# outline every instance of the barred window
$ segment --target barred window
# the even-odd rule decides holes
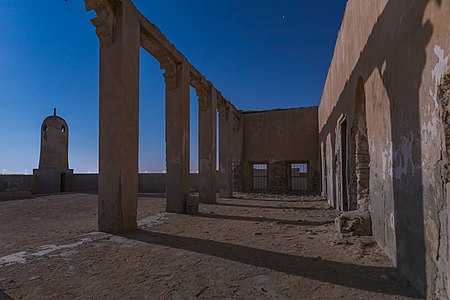
[[[266,164],[262,164],[258,163],[260,164],[252,164],[253,185],[253,190],[267,190],[268,182],[267,184],[268,178],[268,165]]]
[[[292,163],[291,166],[291,190],[300,191],[307,191],[308,189],[308,164],[306,163]]]

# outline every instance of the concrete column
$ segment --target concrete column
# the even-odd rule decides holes
[[[213,87],[208,91],[197,89],[197,94],[199,98],[198,128],[199,130],[198,140],[199,144],[198,148],[199,156],[199,199],[200,203],[216,203],[216,130],[217,108],[217,92]]]
[[[166,183],[167,197],[167,212],[178,213],[187,213],[186,206],[189,195],[190,155],[190,82],[189,65],[186,60],[179,64],[166,63],[164,76],[166,85],[166,163],[167,179]]]
[[[233,183],[232,160],[232,143],[233,121],[232,110],[229,103],[225,102],[218,105],[219,117],[219,196],[222,198],[229,198],[233,196]]]
[[[120,2],[100,1],[86,1],[87,10],[94,9],[99,16],[91,21],[96,27],[100,42],[100,61],[99,146],[99,179],[98,202],[98,225],[100,231],[112,233],[122,233],[136,229],[138,178],[139,83],[140,37],[140,21],[139,14],[130,1],[125,0]]]

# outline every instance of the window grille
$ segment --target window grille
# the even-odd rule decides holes
[[[266,164],[254,164],[252,165],[253,179],[253,190],[267,190],[268,172],[268,165]]]
[[[291,190],[300,191],[307,191],[308,189],[308,164],[304,163],[295,163],[291,164]]]

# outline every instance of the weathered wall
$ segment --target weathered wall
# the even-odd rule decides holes
[[[399,269],[421,292],[434,299],[447,297],[447,276],[448,238],[446,189],[447,157],[442,148],[443,140],[440,104],[437,87],[448,68],[448,56],[450,48],[450,2],[438,0],[373,0],[369,1],[349,0],[323,93],[319,109],[319,122],[322,157],[327,157],[324,163],[327,173],[323,177],[326,181],[323,185],[331,205],[338,206],[342,199],[341,180],[342,157],[339,120],[346,119],[347,157],[348,198],[353,202],[356,198],[355,100],[358,80],[363,82],[366,102],[367,130],[370,159],[370,180],[369,195],[374,235],[379,244],[396,264]]]
[[[39,192],[36,175],[0,175],[0,201],[21,199],[30,198],[34,194],[38,194]],[[98,174],[68,174],[67,180],[68,182],[66,192],[98,192]],[[139,175],[139,193],[166,193],[166,174],[160,173],[143,173]],[[198,173],[191,173],[189,180],[191,192],[198,192]]]
[[[56,116],[56,110],[55,115],[47,117],[43,122],[41,129],[41,145],[39,169],[57,169],[66,170],[69,168],[68,163],[68,145],[69,137],[68,126],[65,120],[58,116]]]
[[[142,173],[138,175],[139,183],[139,193],[166,193],[166,174],[162,173]],[[69,176],[69,192],[77,192],[98,191],[98,174],[74,174]],[[190,186],[190,191],[198,191],[198,173],[191,173],[189,178]]]
[[[247,191],[252,189],[251,163],[268,163],[268,187],[270,192],[285,192],[290,189],[289,176],[289,163],[309,163],[308,191],[313,193],[318,192],[319,184],[319,160],[317,107],[307,107],[309,108],[281,109],[268,111],[242,112],[242,118],[241,123],[243,127],[242,132],[242,163],[239,167],[241,172],[241,186]]]
[[[0,175],[0,201],[20,199],[30,198],[35,189],[35,179],[33,175]]]

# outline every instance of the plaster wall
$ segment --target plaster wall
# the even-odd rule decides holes
[[[251,163],[268,163],[268,187],[269,191],[278,192],[287,192],[290,188],[289,179],[290,163],[308,163],[309,167],[308,186],[308,192],[318,193],[319,183],[319,160],[317,107],[310,107],[306,108],[284,109],[256,112],[242,112],[243,129],[241,151],[243,152],[241,169],[242,175],[242,185],[245,190],[252,190]]]
[[[448,162],[443,146],[442,110],[438,86],[448,70],[448,60],[450,49],[450,27],[448,23],[450,12],[450,2],[437,0],[375,0],[371,1],[349,0],[319,107],[319,124],[321,149],[325,149],[327,184],[322,192],[327,194],[330,204],[339,206],[339,194],[340,140],[339,121],[345,118],[347,125],[347,160],[348,198],[356,198],[354,129],[356,88],[358,80],[363,80],[366,99],[367,126],[370,158],[370,190],[369,194],[374,235],[377,241],[409,281],[421,292],[430,298],[447,298],[448,249],[447,194],[445,187]]]

